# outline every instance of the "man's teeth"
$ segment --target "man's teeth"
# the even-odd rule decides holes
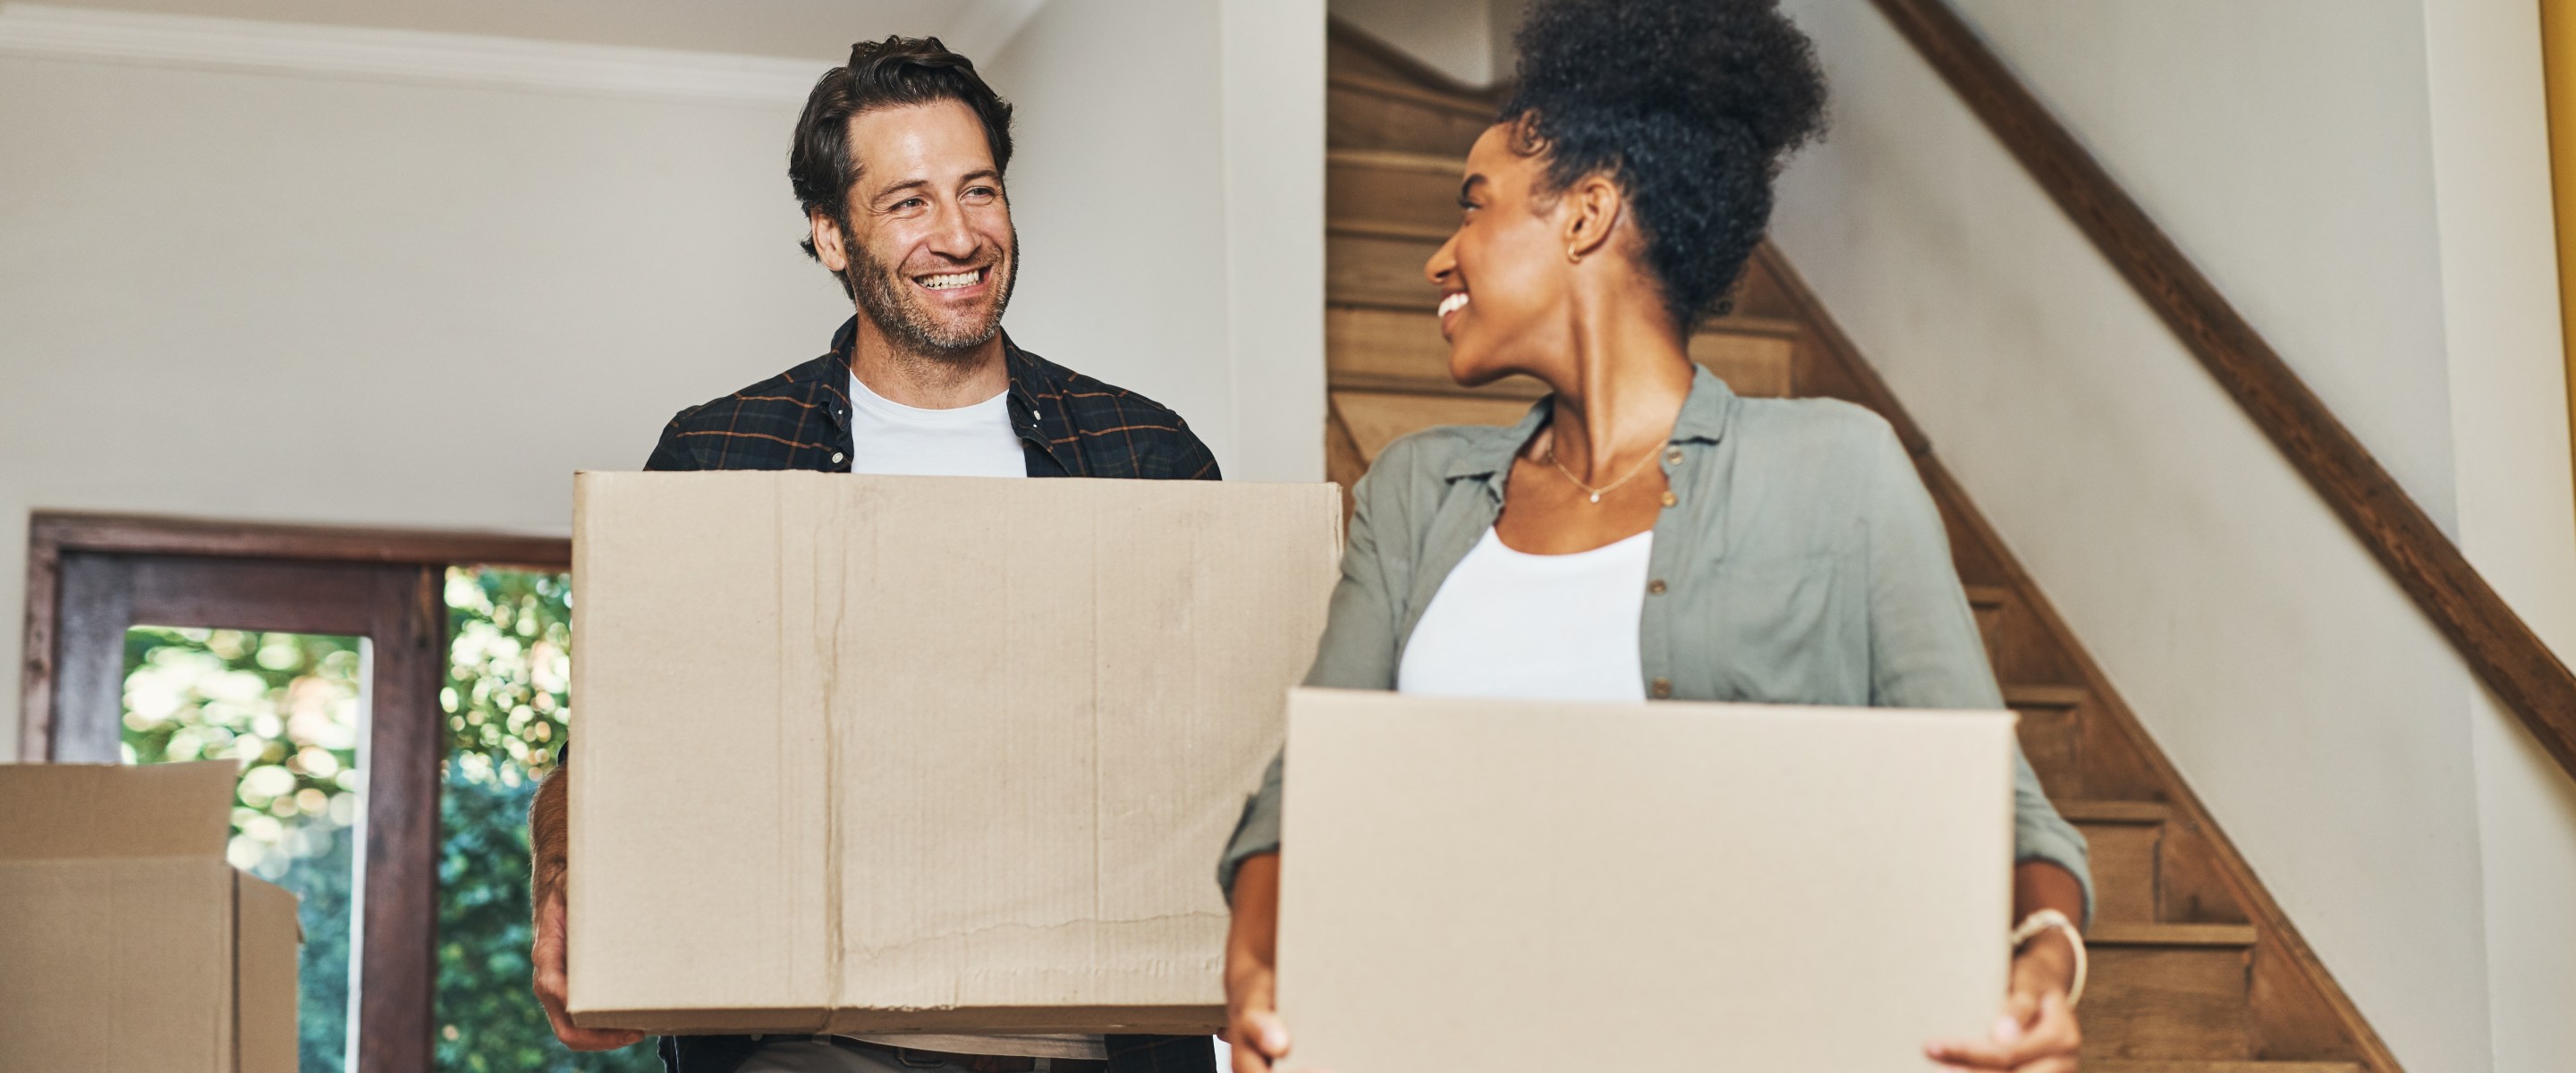
[[[1456,292],[1445,296],[1439,303],[1437,309],[1437,315],[1443,317],[1469,303],[1469,295],[1464,292]]]
[[[929,289],[949,289],[970,286],[980,281],[982,270],[974,270],[965,272],[927,277],[922,284]]]

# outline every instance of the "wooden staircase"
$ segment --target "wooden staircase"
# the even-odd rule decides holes
[[[1733,310],[1692,339],[1691,354],[1745,396],[1831,396],[1870,406],[1898,427],[1947,519],[1955,559],[2008,702],[2021,716],[2022,746],[2057,806],[2090,840],[2098,909],[2088,935],[2094,975],[2082,1008],[2085,1069],[2105,1073],[2397,1073],[2398,1066],[2022,570],[1929,451],[1925,439],[1775,249],[1764,247],[1748,269]],[[1493,118],[1493,96],[1451,82],[1363,33],[1336,22],[1329,49],[1327,242],[1328,476],[1348,487],[1395,437],[1433,425],[1514,423],[1544,390],[1525,377],[1470,390],[1450,381],[1423,265],[1457,223],[1456,192],[1466,150]]]

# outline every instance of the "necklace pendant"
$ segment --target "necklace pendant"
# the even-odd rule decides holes
[[[1597,505],[1601,500],[1601,495],[1598,491],[1590,493],[1590,502]]]

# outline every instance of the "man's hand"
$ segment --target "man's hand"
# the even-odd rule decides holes
[[[1937,1041],[1926,1046],[1926,1055],[1946,1069],[2027,1073],[2075,1073],[2082,1034],[2067,992],[2072,983],[2073,953],[2063,935],[2049,934],[2036,939],[2013,963],[2010,993],[1987,1041]]]
[[[560,888],[543,894],[535,919],[533,952],[533,988],[559,1040],[572,1051],[607,1051],[629,1046],[646,1038],[643,1032],[619,1029],[587,1029],[576,1026],[566,1011],[568,985],[565,899]]]

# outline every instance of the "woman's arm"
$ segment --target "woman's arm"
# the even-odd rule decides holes
[[[1232,922],[1227,944],[1225,981],[1228,1003],[1226,1039],[1232,1044],[1232,1068],[1240,1073],[1267,1073],[1272,1063],[1288,1054],[1289,1035],[1275,1012],[1275,945],[1277,918],[1279,853],[1271,852],[1242,861],[1235,878]]]
[[[1872,477],[1867,511],[1873,703],[1881,706],[1950,709],[1996,709],[2004,706],[1973,615],[1960,586],[1938,510],[1893,431],[1878,422],[1868,468]],[[1933,1060],[1954,1067],[2022,1073],[2073,1073],[2081,1035],[2070,1000],[2077,954],[2070,938],[2053,928],[2034,937],[2013,954],[2006,999],[1987,1041],[1936,1041],[1925,1050]],[[2051,908],[2077,924],[2087,920],[2091,899],[2086,848],[2080,834],[2057,813],[2017,746],[2014,760],[2014,920]]]
[[[1341,562],[1341,576],[1331,597],[1326,624],[1304,684],[1314,687],[1385,690],[1395,686],[1398,589],[1409,580],[1400,559],[1383,554],[1377,534],[1384,525],[1410,548],[1409,517],[1402,499],[1402,482],[1409,479],[1417,454],[1409,442],[1401,439],[1387,449],[1354,488],[1354,509]],[[1242,863],[1258,855],[1278,852],[1284,751],[1270,762],[1257,791],[1248,801],[1218,866],[1218,882],[1231,899]]]

